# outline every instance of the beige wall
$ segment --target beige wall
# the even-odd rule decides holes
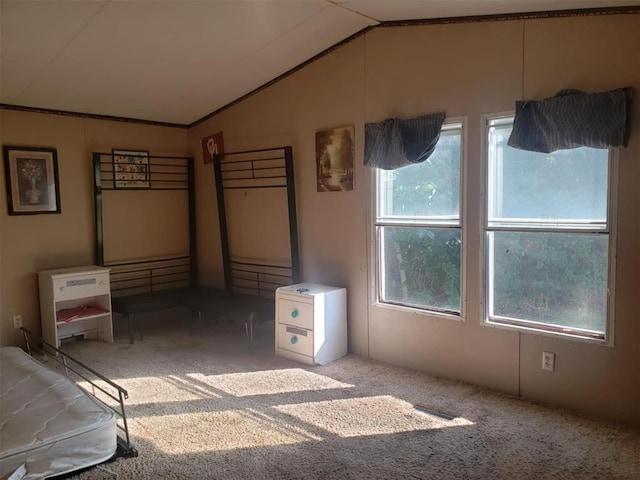
[[[37,270],[95,263],[95,249],[91,153],[95,151],[110,152],[112,148],[148,150],[153,155],[187,155],[187,129],[173,128],[63,116],[0,110],[0,126],[2,145],[51,147],[57,149],[62,214],[9,216],[5,199],[0,211],[1,240],[0,287],[0,345],[19,344],[20,338],[13,328],[12,315],[22,314],[25,328],[40,332]],[[5,198],[4,168],[2,169],[1,188]]]
[[[189,236],[188,195],[186,190],[104,190],[102,197],[104,244],[103,252],[105,264],[136,260],[189,255]]]
[[[638,312],[639,259],[640,177],[640,15],[606,16],[422,26],[377,28],[190,130],[190,145],[196,156],[199,252],[201,280],[209,285],[222,285],[222,271],[212,167],[200,158],[199,138],[223,130],[227,151],[289,144],[293,146],[303,280],[348,287],[349,349],[354,353],[462,380],[624,422],[640,424],[640,338]],[[630,146],[619,153],[620,182],[615,194],[618,204],[615,346],[609,347],[482,326],[480,250],[482,246],[481,200],[481,115],[512,110],[517,99],[543,99],[566,87],[597,91],[630,85],[636,89],[633,132]],[[363,167],[363,123],[395,116],[405,117],[438,111],[466,119],[465,300],[465,322],[373,306],[371,291],[371,172]],[[316,130],[351,124],[356,126],[355,191],[340,193],[316,193],[314,135]],[[551,374],[540,369],[542,350],[556,352],[556,371]]]

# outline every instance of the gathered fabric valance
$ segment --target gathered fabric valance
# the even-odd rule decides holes
[[[513,128],[508,142],[509,146],[524,150],[547,153],[562,149],[570,149],[584,146],[596,148],[626,147],[630,136],[630,116],[632,87],[627,87],[609,91],[589,94],[578,90],[562,90],[556,96],[539,101],[517,101]]]
[[[438,113],[402,120],[397,118],[387,119],[378,123],[366,123],[365,128],[365,165],[386,170],[390,170],[425,161],[432,154],[436,147],[445,117],[445,113]]]

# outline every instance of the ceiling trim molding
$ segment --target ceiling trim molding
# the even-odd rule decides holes
[[[165,122],[147,120],[123,117],[75,112],[51,109],[5,104],[0,104],[0,110],[7,110],[54,115],[75,117],[99,120],[132,123],[156,126],[166,127],[187,129],[190,125]]]
[[[626,7],[611,7],[534,12],[474,16],[454,17],[414,20],[384,21],[377,25],[367,27],[354,34],[277,77],[261,86],[188,125],[188,128],[192,128],[206,121],[227,109],[245,100],[321,58],[348,43],[374,29],[386,27],[466,23],[483,22],[555,18],[626,14],[640,14],[640,6],[628,6]]]
[[[636,14],[640,13],[640,6],[631,6],[613,7],[605,7],[597,8],[531,12],[504,14],[452,17],[425,19],[408,20],[386,21],[381,22],[376,28],[383,27],[422,25],[447,24],[486,22],[540,19],[591,16],[607,15],[630,14]]]

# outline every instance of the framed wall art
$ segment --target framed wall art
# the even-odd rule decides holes
[[[335,191],[346,191],[353,190],[354,186],[354,125],[339,127],[316,132],[317,192]]]
[[[149,151],[141,151],[113,149],[112,152],[114,179],[114,188],[150,188]]]
[[[3,150],[9,215],[17,215],[55,213],[61,213],[57,161],[57,150],[49,148],[4,146]]]

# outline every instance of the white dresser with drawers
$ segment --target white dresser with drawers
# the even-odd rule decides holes
[[[54,346],[58,347],[63,339],[78,336],[112,342],[113,338],[109,269],[96,266],[77,267],[42,271],[38,272],[42,334],[43,339]]]
[[[317,364],[326,364],[347,354],[346,289],[310,283],[302,283],[278,288],[276,292],[276,301],[275,350],[277,355],[312,365]]]

